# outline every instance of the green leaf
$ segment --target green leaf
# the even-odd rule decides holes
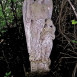
[[[73,40],[72,41],[73,43],[77,43],[77,41]]]
[[[11,0],[7,0],[10,2],[11,2]]]
[[[17,0],[12,0],[15,2],[17,2]]]
[[[12,23],[13,21],[12,20],[8,20],[8,23]]]
[[[1,5],[0,3],[0,10],[2,10]]]
[[[11,70],[9,73],[8,71],[8,75],[10,75],[11,74]]]
[[[9,76],[11,74],[11,71],[7,73],[4,75]]]
[[[77,21],[73,20],[71,21],[73,25],[76,24],[77,24]]]
[[[2,11],[0,11],[0,16],[3,15]]]
[[[10,13],[10,9],[7,7],[6,6],[5,11],[6,13]]]
[[[3,30],[1,32],[3,33],[7,31]],[[6,72],[6,74],[7,74],[7,73]]]
[[[0,24],[2,25],[0,26],[5,26],[6,24],[7,23],[3,20],[3,22],[2,20]]]

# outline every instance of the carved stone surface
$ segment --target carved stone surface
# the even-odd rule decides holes
[[[53,46],[53,41],[55,38],[55,27],[51,19],[52,14],[53,6],[52,0],[34,0],[36,1],[32,0],[25,0],[23,4],[23,19],[25,31],[26,38],[28,50],[30,63],[31,65],[31,72],[39,72],[37,71],[41,72],[45,72],[49,71],[49,66],[51,62],[49,57]]]

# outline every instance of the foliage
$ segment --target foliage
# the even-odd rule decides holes
[[[10,72],[6,72],[4,77],[10,77],[11,73],[11,70]]]
[[[20,22],[20,20],[22,16],[22,4],[23,0],[0,0],[0,36],[5,32],[6,32],[8,28],[17,27],[17,26],[20,27],[21,20]]]

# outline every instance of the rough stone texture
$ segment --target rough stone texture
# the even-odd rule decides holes
[[[29,54],[29,58],[31,66],[31,72],[48,72],[49,70],[49,66],[51,62],[49,58],[53,45],[53,41],[55,38],[55,26],[54,26],[52,21],[51,18],[52,14],[53,6],[52,0],[35,0],[37,1],[31,0],[25,0],[23,4],[23,18],[25,33],[27,41],[28,52]]]

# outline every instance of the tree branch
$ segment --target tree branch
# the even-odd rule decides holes
[[[69,3],[72,8],[72,10],[73,10],[76,17],[77,19],[77,13],[74,6],[73,5],[70,0],[68,0]]]

